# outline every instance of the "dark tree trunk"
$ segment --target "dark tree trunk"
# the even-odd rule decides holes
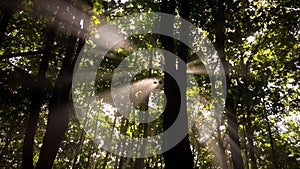
[[[118,165],[118,169],[122,169],[123,167],[124,161],[124,157],[122,156],[120,156],[119,164]]]
[[[223,169],[227,169],[228,167],[226,158],[225,153],[224,142],[221,134],[220,127],[221,126],[218,126],[217,131],[218,139],[218,143],[220,154],[220,155],[222,166]]]
[[[247,136],[246,129],[245,128],[245,124],[243,127],[243,138],[245,153],[245,168],[248,169],[249,169],[249,158],[248,153],[247,138],[246,140]]]
[[[249,144],[249,154],[251,162],[250,161],[251,167],[251,169],[257,169],[257,165],[255,155],[253,140],[253,131],[251,125],[251,121],[249,120],[247,120],[248,122],[246,126],[247,140],[248,138]],[[248,117],[250,119],[249,117],[250,113],[247,114],[249,114]]]
[[[231,159],[233,164],[233,168],[235,169],[239,169],[244,168],[243,161],[241,153],[239,137],[238,130],[238,122],[234,104],[234,102],[232,94],[228,93],[227,92],[226,105],[225,103],[226,114],[228,121],[228,128],[230,143]],[[215,47],[217,51],[223,65],[225,73],[227,76],[227,87],[229,88],[230,83],[229,70],[226,59],[225,50],[225,42],[226,38],[225,29],[226,28],[225,23],[225,4],[224,0],[216,1],[217,5],[216,6],[217,8],[214,13],[215,25],[214,29],[215,31],[216,38]]]
[[[183,88],[185,94],[186,86],[186,66],[179,66],[176,71],[176,58],[165,58],[165,71],[175,71],[182,77],[178,85],[170,75],[165,73],[165,80],[164,91],[167,98],[167,104],[165,110],[163,114],[163,131],[167,130],[175,121],[178,115],[180,110],[180,106],[183,106],[184,112],[180,112],[184,114],[185,122],[182,126],[182,129],[188,133],[188,126],[186,108],[186,94],[181,98],[179,87]],[[165,168],[168,169],[178,168],[179,166],[183,166],[187,169],[193,169],[193,156],[190,148],[190,144],[189,139],[187,134],[179,143],[169,150],[163,153],[165,164]],[[162,2],[161,11],[170,14],[174,14],[176,5],[175,1],[169,1],[163,0]],[[174,41],[171,37],[161,36],[161,41],[164,49],[174,53]],[[182,44],[180,44],[179,49],[179,56],[182,60],[186,62],[188,53],[188,48]],[[188,19],[188,2],[181,2],[180,12],[182,16]],[[163,146],[168,144],[168,138],[163,138]],[[171,20],[163,20],[160,22],[164,23],[168,22],[170,23],[174,22]],[[167,31],[173,31],[173,27],[168,28],[161,28],[163,29],[170,29]],[[186,30],[180,30],[183,32]]]
[[[44,97],[43,93],[45,89],[46,85],[45,83],[46,81],[46,73],[48,69],[49,59],[51,56],[53,44],[57,28],[55,29],[50,29],[48,30],[48,34],[42,59],[39,70],[37,75],[37,79],[34,86],[33,85],[31,100],[30,113],[27,126],[23,145],[22,158],[22,168],[25,169],[32,169],[33,167],[33,154],[34,138],[37,128],[37,124],[39,116],[41,105],[42,107],[42,98]],[[55,20],[52,25],[54,25],[58,24]]]
[[[274,142],[272,134],[270,121],[269,121],[266,109],[265,107],[265,119],[267,123],[267,127],[269,139],[270,140],[271,152],[272,156],[273,166],[274,169],[278,169],[277,161],[275,151]]]
[[[68,47],[64,61],[58,78],[55,85],[54,91],[49,103],[49,112],[47,125],[46,130],[38,162],[36,168],[39,169],[51,169],[59,147],[62,140],[63,140],[65,131],[67,130],[69,119],[69,114],[71,110],[70,92],[72,80],[72,68],[71,66],[73,61],[74,51],[77,38],[73,33],[70,38],[68,45]]]
[[[239,138],[238,129],[238,124],[236,112],[234,108],[234,102],[231,94],[228,94],[227,97],[226,101],[226,105],[225,107],[227,108],[226,112],[228,123],[229,141],[230,144],[231,158],[233,165],[234,169],[239,169],[244,168],[243,159],[242,159],[240,142]]]
[[[75,18],[72,23],[70,19],[66,24],[70,31],[69,41],[68,41],[65,55],[58,78],[57,78],[52,96],[49,102],[49,111],[46,132],[44,136],[43,143],[38,161],[35,169],[51,169],[57,153],[61,142],[65,138],[65,133],[67,129],[70,116],[69,115],[72,110],[72,102],[70,99],[70,94],[72,82],[72,73],[73,73],[75,64],[79,54],[85,43],[86,30],[88,23],[85,19],[83,29],[80,30],[80,21],[84,15],[83,10],[83,6],[77,6],[78,8],[72,6],[71,10],[75,14]]]
[[[43,103],[42,100],[44,97],[44,93],[46,85],[45,83],[47,79],[46,74],[49,64],[49,60],[51,56],[52,52],[53,45],[56,33],[58,28],[58,24],[59,24],[56,18],[55,18],[53,22],[49,24],[49,28],[47,29],[47,33],[46,40],[43,52],[43,55],[39,69],[36,80],[32,89],[31,103],[30,108],[30,112],[28,120],[24,139],[22,153],[22,168],[25,169],[32,169],[34,168],[33,163],[33,155],[34,141],[34,137],[36,133],[38,120],[39,118],[40,109]],[[41,11],[36,7],[40,5],[37,1],[36,1],[34,1],[34,9],[37,14]]]

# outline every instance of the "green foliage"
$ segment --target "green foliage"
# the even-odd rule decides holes
[[[251,146],[254,147],[254,157],[258,168],[297,168],[300,164],[300,111],[299,107],[300,99],[300,86],[299,4],[298,0],[282,0],[274,2],[258,0],[260,1],[225,1],[225,8],[225,54],[229,69],[228,78],[229,78],[228,91],[233,97],[234,109],[237,115],[241,145],[244,161],[247,166],[254,166],[251,156]],[[53,94],[53,88],[63,64],[68,44],[67,40],[71,33],[70,25],[64,18],[77,15],[63,8],[64,3],[58,4],[53,4],[46,1],[44,6],[36,1],[22,0],[15,12],[10,16],[0,10],[0,28],[4,27],[4,34],[0,45],[0,168],[20,168],[22,159],[22,146],[30,110],[31,97],[33,89],[47,42],[51,36],[55,36],[47,73],[47,84],[43,89],[42,105],[34,139],[33,156],[33,164],[37,163],[47,123],[49,109],[49,101]],[[93,135],[87,135],[78,121],[73,109],[67,131],[58,151],[53,168],[113,168],[121,164],[125,168],[136,166],[136,159],[120,157],[102,150],[92,141]],[[190,130],[190,140],[196,168],[222,168],[220,147],[224,147],[225,157],[225,162],[230,169],[232,165],[228,134],[228,119],[222,115],[219,126],[220,132],[216,131],[206,143],[199,143],[199,131],[201,127],[201,120]],[[130,44],[124,47],[116,46],[116,50],[111,50],[99,66],[95,86],[99,100],[111,102],[111,96],[104,95],[101,99],[101,92],[111,91],[111,77],[116,67],[130,54],[140,48],[160,48],[159,36],[151,34],[135,35],[129,38]],[[88,24],[89,35],[93,35],[95,28],[114,18],[138,12],[160,11],[160,1],[153,0],[131,1],[113,1],[91,0],[92,7],[84,9],[89,14],[84,21]],[[216,45],[216,35],[219,30],[218,15],[218,1],[206,1],[191,0],[189,21],[203,29],[211,41]],[[119,113],[114,111],[112,115],[106,116],[103,106],[94,122],[107,122],[113,128],[128,136],[135,137],[144,137],[145,130],[144,125],[121,118]],[[211,85],[207,75],[194,75],[197,82],[187,93],[189,98],[199,93],[203,98],[201,106],[211,107],[210,101]],[[164,162],[162,155],[144,159],[147,168],[163,168]],[[148,124],[149,134],[155,135],[162,133],[161,115],[157,120]],[[150,75],[149,71],[140,72],[132,81],[137,81],[152,76],[162,78],[164,73],[155,69]],[[49,36],[48,31],[55,28],[48,26],[54,22],[56,16],[58,20],[57,33]],[[63,1],[71,6],[81,3],[77,0]],[[127,60],[130,66],[139,61],[133,57]],[[195,60],[195,55],[190,52],[188,58],[188,62]],[[65,14],[57,16],[58,10],[65,10]],[[92,60],[87,60],[85,64],[93,64]],[[8,17],[8,25],[3,24]],[[199,117],[204,114],[199,110]]]

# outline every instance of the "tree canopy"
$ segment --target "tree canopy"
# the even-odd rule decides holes
[[[98,0],[6,0],[0,2],[0,157],[0,168],[46,169],[51,168],[168,168],[231,168],[236,169],[279,168],[294,169],[300,167],[300,41],[300,2],[296,0],[279,0],[275,1],[257,0],[238,1],[234,0]],[[115,23],[118,18],[140,13],[148,14],[152,12],[160,12],[183,18],[201,31],[216,51],[224,72],[226,95],[224,99],[224,110],[215,115],[211,115],[211,109],[215,104],[213,97],[215,87],[210,76],[209,66],[203,60],[199,60],[196,53],[185,42],[165,35],[152,33],[135,34],[117,42],[117,34],[132,30],[140,33],[147,29],[142,26],[154,22],[145,17],[137,21],[128,19]],[[188,105],[181,116],[186,120],[180,125],[188,134],[169,150],[151,157],[142,157],[147,151],[147,141],[130,146],[141,150],[139,158],[108,152],[97,139],[99,133],[103,134],[108,142],[115,143],[113,133],[118,130],[120,137],[137,138],[146,138],[158,135],[168,130],[180,115],[180,105]],[[74,90],[74,79],[78,70],[93,67],[98,62],[97,57],[101,55],[100,51],[110,44],[114,44],[105,54],[96,69],[93,83],[82,83],[79,90]],[[166,31],[182,37],[185,30],[174,20],[162,20],[162,24],[155,24],[160,31]],[[133,106],[123,105],[132,119],[126,117],[123,111],[117,108],[117,99],[125,99],[123,82],[128,84],[129,98]],[[123,140],[109,146],[122,152],[128,144]],[[117,24],[118,29],[109,29],[103,34],[97,34],[109,23]],[[91,106],[90,97],[95,95],[97,110]],[[170,140],[162,138],[162,148],[168,145]],[[94,75],[81,73],[81,79],[87,79]],[[173,27],[164,27],[163,23],[175,23]],[[93,39],[99,39],[104,47],[94,43]],[[201,140],[210,129],[212,131],[207,139]],[[169,72],[173,72],[181,77],[179,81]],[[162,51],[168,51],[178,57],[172,57]],[[121,80],[129,75],[133,78],[129,81]],[[136,122],[134,118],[146,121],[148,123]],[[209,53],[208,48],[202,48],[200,51]],[[132,75],[128,70],[140,71]],[[145,49],[152,49],[146,56]],[[81,58],[93,54],[91,58]],[[195,122],[190,127],[190,120]],[[203,42],[199,39],[195,44]],[[77,111],[85,112],[78,115]],[[119,97],[114,97],[113,92]]]

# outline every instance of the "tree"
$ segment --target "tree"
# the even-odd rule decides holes
[[[58,27],[58,22],[56,17],[55,17],[53,22],[49,24],[50,29],[48,29],[46,42],[45,47],[41,61],[38,73],[37,74],[37,78],[35,82],[34,86],[32,89],[31,104],[30,109],[30,113],[27,126],[23,145],[22,160],[22,168],[27,169],[33,169],[33,158],[34,136],[37,129],[37,125],[39,117],[39,113],[42,105],[43,105],[42,99],[44,96],[46,91],[45,90],[48,85],[49,87],[49,84],[45,84],[47,81],[46,73],[48,69],[49,63],[49,61],[52,56],[53,45],[55,40],[55,35],[57,31]]]
[[[196,0],[182,1],[169,0],[111,1],[94,0],[90,1],[70,0],[42,1],[30,0],[0,1],[0,60],[0,168],[152,168],[177,168],[183,164],[188,168],[298,168],[300,159],[299,144],[300,139],[299,130],[299,78],[300,73],[299,52],[299,2],[295,0],[265,1],[200,1]],[[215,131],[207,141],[199,142],[203,114],[211,104],[210,96],[211,88],[210,80],[204,66],[187,47],[178,41],[162,35],[146,34],[132,36],[114,47],[108,52],[98,68],[95,87],[99,104],[104,101],[107,107],[99,107],[99,116],[90,122],[93,130],[97,133],[98,123],[106,123],[113,129],[105,132],[108,137],[116,130],[122,134],[132,137],[144,137],[160,134],[175,122],[180,104],[179,86],[185,86],[186,80],[177,84],[169,74],[154,69],[142,71],[133,78],[132,84],[155,77],[164,80],[163,90],[168,98],[168,104],[164,113],[155,121],[145,124],[129,120],[121,116],[121,112],[116,111],[110,95],[111,87],[111,78],[119,64],[125,59],[131,67],[139,62],[138,58],[128,56],[140,49],[163,48],[179,56],[189,67],[179,67],[176,71],[186,79],[186,71],[194,76],[197,82],[191,91],[187,91],[187,98],[198,92],[201,96],[198,112],[199,117],[189,133],[179,144],[163,154],[139,159],[119,156],[103,150],[94,142],[92,134],[84,130],[75,113],[70,91],[75,62],[85,43],[90,43],[88,36],[93,36],[98,28],[117,17],[140,12],[152,12],[159,11],[182,17],[201,29],[214,45],[225,69],[228,86],[225,111],[220,113],[219,122]],[[147,95],[141,105],[135,105],[135,109],[146,108],[154,95]],[[166,69],[175,69],[176,59],[165,58],[167,64]],[[130,99],[138,99],[143,87],[139,86]],[[122,153],[127,142],[122,141],[115,145]],[[147,58],[147,64],[151,64],[156,58]],[[186,131],[188,124],[182,124]],[[173,30],[168,31],[178,31],[179,27]],[[156,107],[163,108],[162,104]],[[132,110],[132,114],[138,110]],[[91,114],[85,114],[86,118]]]
[[[64,138],[64,135],[67,129],[69,120],[70,112],[72,110],[71,106],[70,93],[72,81],[72,73],[74,69],[74,66],[80,51],[84,45],[85,39],[85,29],[77,30],[72,28],[79,28],[80,21],[83,17],[82,18],[83,14],[74,7],[69,5],[64,7],[66,11],[69,7],[70,12],[75,13],[75,17],[70,14],[69,18],[76,18],[73,20],[67,20],[71,23],[67,23],[70,27],[66,30],[71,30],[66,48],[65,57],[62,63],[61,69],[56,81],[52,96],[49,102],[49,110],[48,121],[46,131],[41,149],[40,155],[37,164],[36,168],[52,168],[53,163],[59,147],[60,143]]]

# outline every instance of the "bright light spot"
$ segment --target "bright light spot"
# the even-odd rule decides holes
[[[295,83],[295,80],[293,79],[288,79],[288,81],[287,85],[286,85],[288,89],[292,89],[296,90],[300,87],[299,86],[297,83],[296,85],[292,83]]]
[[[82,30],[83,28],[83,20],[81,18],[80,24]]]
[[[267,84],[268,89],[269,88],[275,88],[276,86],[274,83],[270,82]]]
[[[250,36],[246,38],[247,42],[248,43],[252,43],[255,39],[255,37],[254,36]]]
[[[227,128],[223,125],[218,128],[221,130],[225,130]]]
[[[112,106],[112,105],[104,103],[101,104],[101,105],[103,109],[103,113],[104,111],[105,115],[108,115],[111,119],[115,118],[115,114],[117,110],[118,109]]]

